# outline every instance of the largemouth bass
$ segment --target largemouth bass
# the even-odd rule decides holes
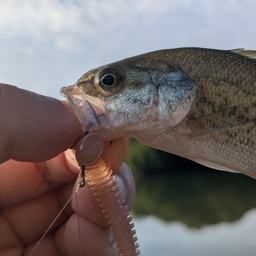
[[[187,158],[212,168],[229,171],[238,171],[256,179],[256,54],[252,51],[235,50],[230,51],[196,48],[180,48],[178,49],[162,50],[148,53],[130,58],[94,69],[84,74],[75,85],[62,88],[61,93],[70,100],[85,131],[98,133],[103,139],[109,140],[122,136],[134,137],[143,144]]]

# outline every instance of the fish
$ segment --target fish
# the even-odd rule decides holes
[[[106,140],[110,140],[123,136],[136,138],[142,144],[180,156],[215,169],[242,173],[256,179],[256,52],[252,50],[237,49],[231,50],[222,50],[192,47],[160,50],[143,54],[105,65],[87,72],[73,85],[61,88],[61,94],[69,100],[75,111],[86,133],[94,132]]]

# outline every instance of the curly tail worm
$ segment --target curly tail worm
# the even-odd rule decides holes
[[[92,164],[84,164],[88,161],[83,159],[87,157],[86,156],[85,151],[90,150],[90,147],[88,147],[88,140],[87,136],[78,144],[81,144],[77,146],[77,159],[81,167],[82,173],[82,178],[85,173],[85,178],[88,184],[92,190],[104,213],[109,225],[112,230],[116,243],[120,255],[125,256],[137,256],[141,253],[138,248],[137,238],[135,235],[134,225],[132,222],[132,217],[131,217],[124,199],[123,200],[122,195],[119,191],[118,183],[114,181],[113,170],[107,165],[106,161],[101,157]],[[100,144],[94,143],[94,146]]]

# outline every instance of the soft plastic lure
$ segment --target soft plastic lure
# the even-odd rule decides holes
[[[62,209],[50,225],[29,254],[29,256],[35,255],[36,249],[57,219],[74,196],[78,191],[78,189],[84,186],[86,182],[89,185],[102,208],[104,214],[113,233],[120,256],[137,256],[141,253],[138,248],[137,238],[135,235],[134,225],[132,222],[128,208],[117,184],[114,180],[113,171],[107,164],[102,155],[103,147],[104,147],[103,142],[100,137],[94,134],[89,134],[79,141],[76,147],[76,158],[81,168],[81,172],[77,182],[76,191],[71,196]],[[79,255],[82,255],[81,250]]]
[[[138,249],[137,237],[135,236],[134,224],[132,222],[128,208],[117,184],[114,180],[113,172],[102,156],[92,163],[91,151],[93,146],[93,152],[101,152],[102,145],[101,139],[97,136],[92,134],[84,137],[78,144],[76,150],[76,157],[81,167],[81,177],[78,183],[81,187],[85,185],[84,177],[96,197],[102,208],[109,225],[113,232],[117,247],[119,250],[119,254],[123,256],[137,256],[140,252]],[[93,144],[91,147],[88,141],[88,137],[94,136]],[[97,153],[94,156],[98,157]],[[89,161],[87,160],[89,155]]]

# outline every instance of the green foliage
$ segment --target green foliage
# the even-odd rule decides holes
[[[256,207],[256,181],[241,174],[233,174],[215,171],[205,170],[205,173],[201,171],[195,171],[191,170],[191,172],[187,171],[180,171],[175,174],[155,176],[149,176],[137,181],[137,190],[135,202],[133,206],[133,211],[136,216],[154,215],[166,221],[180,221],[190,227],[198,228],[202,226],[225,221],[230,222],[238,219],[247,211],[252,208]]]
[[[137,190],[136,197],[133,207],[133,213],[138,216],[153,215],[166,221],[180,221],[190,227],[198,228],[202,226],[225,221],[230,222],[238,219],[247,211],[252,208],[256,207],[256,181],[241,174],[235,174],[211,170],[205,167],[200,166],[192,162],[182,158],[144,146],[133,139],[130,142],[130,153],[127,159],[127,163],[135,172]]]
[[[129,165],[136,175],[142,176],[145,174],[163,173],[168,173],[173,170],[175,171],[178,169],[184,169],[193,167],[202,168],[195,163],[186,159],[173,155],[169,153],[158,150],[142,145],[138,141],[134,139],[129,140],[130,145],[130,149],[128,157],[126,159],[126,163]]]

